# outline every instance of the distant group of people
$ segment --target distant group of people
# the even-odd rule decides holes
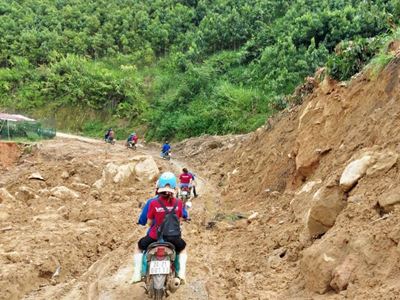
[[[134,132],[132,132],[128,137],[126,141],[126,146],[131,147],[136,145],[138,141],[138,137],[136,133]],[[104,136],[104,140],[109,143],[112,143],[112,145],[115,141],[115,133],[113,129],[111,128],[109,128],[106,132]]]

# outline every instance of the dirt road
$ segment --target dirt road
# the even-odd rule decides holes
[[[159,159],[157,151],[143,147],[134,152],[125,148],[122,144],[110,145],[97,140],[62,134],[58,134],[57,140],[41,143],[37,152],[8,173],[6,187],[10,192],[21,193],[21,187],[27,191],[26,203],[13,203],[15,211],[7,216],[5,225],[11,226],[12,230],[8,231],[0,237],[2,251],[7,262],[3,283],[15,276],[20,280],[0,294],[3,299],[145,299],[143,284],[131,285],[133,248],[137,240],[145,234],[146,229],[135,224],[140,211],[139,205],[151,196],[155,184],[134,180],[122,185],[110,186],[100,191],[93,189],[93,184],[100,178],[105,165],[111,163],[121,165],[127,164],[136,156],[151,155],[161,171],[170,170],[178,174],[183,166],[193,169],[183,162],[173,159],[169,162]],[[213,231],[207,229],[208,222],[217,211],[216,201],[219,196],[215,188],[198,173],[197,182],[200,196],[193,201],[193,207],[190,212],[192,221],[183,225],[183,235],[188,245],[188,282],[173,295],[172,299],[217,299],[218,294],[212,274],[212,265],[215,260],[215,248],[218,238]],[[61,185],[80,193],[75,199],[57,199],[51,192],[53,188]],[[44,180],[29,179],[29,175],[36,172],[43,176]],[[33,260],[24,262],[23,257],[33,251]],[[20,183],[11,183],[14,178],[20,178]],[[58,268],[60,274],[53,275]],[[17,238],[18,243],[13,244]]]

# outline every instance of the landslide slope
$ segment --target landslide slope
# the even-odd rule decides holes
[[[398,299],[400,292],[400,226],[400,178],[398,157],[400,150],[400,58],[390,62],[375,80],[362,73],[349,84],[339,83],[326,79],[317,86],[312,94],[307,97],[302,105],[285,111],[251,134],[241,136],[209,137],[186,140],[177,146],[179,152],[221,189],[223,213],[216,216],[214,230],[223,237],[216,246],[218,252],[226,254],[224,260],[216,263],[215,273],[226,281],[223,288],[228,299]]]

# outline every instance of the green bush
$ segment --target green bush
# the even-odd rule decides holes
[[[315,0],[274,1],[270,0],[196,0],[184,1],[168,0],[160,1],[138,0],[91,0],[57,1],[35,0],[26,1],[0,0],[0,106],[41,116],[54,115],[60,128],[102,137],[104,129],[111,125],[118,127],[117,138],[124,138],[133,127],[147,128],[147,139],[182,138],[206,133],[217,134],[249,131],[262,124],[268,115],[287,106],[287,96],[319,67],[327,64],[330,73],[335,79],[346,80],[361,70],[383,45],[382,40],[398,26],[400,18],[400,0],[354,1]],[[381,53],[374,63],[377,71],[391,59]]]
[[[379,49],[379,43],[372,39],[359,39],[355,41],[348,41],[340,43],[337,48],[337,53],[329,58],[327,65],[329,74],[334,78],[340,80],[347,80],[353,75],[360,71],[371,58],[376,54]]]

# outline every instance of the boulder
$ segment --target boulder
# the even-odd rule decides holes
[[[50,196],[51,194],[51,192],[46,188],[44,189],[40,189],[37,191],[39,196],[43,198],[46,198]]]
[[[102,178],[98,180],[93,184],[93,188],[94,187],[97,189],[101,189],[105,184],[105,180]]]
[[[28,201],[27,200],[39,198],[35,193],[33,189],[29,187],[25,186],[20,186],[22,187],[19,187],[18,191],[15,196],[16,196],[16,198],[24,201]]]
[[[151,182],[156,180],[159,174],[159,170],[154,160],[151,156],[147,156],[145,159],[136,164],[135,168],[136,178],[141,181],[144,181]]]
[[[64,200],[75,199],[80,197],[79,193],[68,188],[64,186],[58,186],[50,190],[52,195],[60,199]]]
[[[123,165],[117,165],[113,163],[108,163],[103,170],[102,174],[102,178],[96,181],[93,185],[94,187],[98,189],[102,189],[107,183],[124,183],[128,181],[134,173],[135,163],[130,163]]]
[[[312,199],[311,207],[308,214],[307,221],[307,226],[310,236],[316,236],[324,233],[330,228],[334,225],[336,218],[341,211],[345,205],[344,196],[344,192],[338,186],[328,187],[325,186],[319,189],[314,195]]]
[[[384,173],[391,169],[397,162],[399,155],[393,151],[385,149],[381,151],[375,148],[369,150],[364,152],[360,158],[353,161],[345,168],[340,179],[340,185],[343,187],[344,191],[348,191],[357,184],[358,180],[365,175],[370,176],[375,176],[379,174]]]
[[[348,191],[357,184],[358,180],[365,175],[368,168],[374,161],[373,157],[370,155],[364,155],[363,157],[354,161],[353,161],[348,165],[346,167],[341,176],[340,181],[340,187],[341,185],[344,191]]]
[[[376,160],[376,163],[369,167],[366,173],[369,176],[373,176],[382,173],[384,173],[391,169],[397,162],[398,158],[398,154],[394,152],[389,150],[385,150],[385,151],[375,153],[374,156]]]
[[[86,190],[90,189],[90,186],[82,183],[74,183],[76,182],[72,183],[72,187],[77,190],[80,191]]]
[[[400,185],[399,187],[392,189],[380,195],[378,202],[379,206],[381,207],[387,212],[391,211],[396,204],[400,204]]]
[[[304,149],[303,151],[299,151],[299,152],[295,159],[296,163],[296,172],[297,176],[307,177],[311,175],[318,166],[321,156],[320,152],[312,151],[309,149]]]
[[[314,186],[315,186],[321,183],[323,181],[319,180],[316,180],[318,181],[312,181],[308,182],[302,186],[302,188],[297,192],[296,193],[296,194],[307,193],[311,192]]]
[[[312,198],[313,196],[312,191],[315,190],[318,185],[322,183],[321,179],[316,181],[311,181],[305,184],[295,193],[293,198],[290,202],[290,206],[297,220],[304,223],[308,217],[309,212],[312,202]]]
[[[0,203],[5,202],[10,202],[15,200],[15,198],[4,188],[0,188]]]
[[[300,268],[304,278],[307,290],[321,294],[323,294],[330,289],[330,283],[332,279],[332,272],[337,264],[337,257],[330,253],[320,252],[320,249],[314,247],[310,247],[303,252],[303,257],[300,264]]]
[[[323,240],[316,241],[313,245],[309,247],[302,252],[302,257],[300,261],[300,270],[304,279],[306,288],[309,291],[323,294],[331,289],[330,284],[331,283],[334,269],[342,262],[347,249],[343,245],[343,238],[331,236]]]
[[[333,271],[332,276],[333,278],[331,282],[330,281],[330,286],[337,292],[347,289],[347,287],[351,279],[352,272],[354,271],[356,264],[356,257],[351,255],[350,255],[345,258],[344,262],[336,267]]]

